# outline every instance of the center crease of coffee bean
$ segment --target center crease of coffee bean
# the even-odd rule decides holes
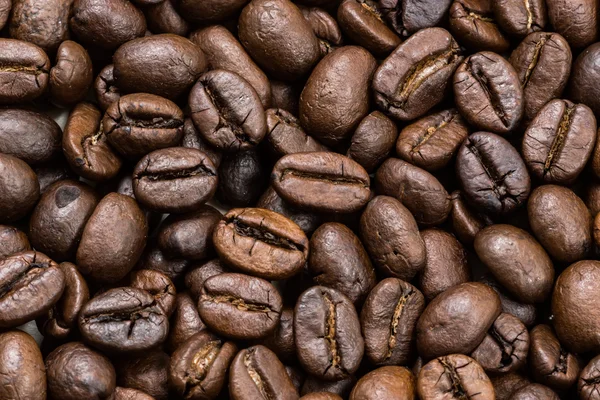
[[[237,218],[234,218],[226,222],[232,225],[235,233],[241,236],[253,238],[257,240],[271,245],[289,250],[304,252],[304,247],[300,244],[296,243],[289,239],[277,235],[270,232],[263,227],[264,218],[258,227],[254,227],[247,224]]]
[[[179,179],[183,179],[190,178],[198,176],[216,176],[215,172],[209,169],[202,163],[192,167],[188,168],[177,171],[173,171],[157,172],[151,173],[144,171],[137,176],[136,179],[146,179],[152,181],[163,181]]]
[[[567,106],[563,114],[555,137],[553,141],[548,155],[544,164],[544,168],[543,175],[545,176],[550,170],[555,162],[556,158],[559,154],[563,147],[566,140],[566,137],[571,125],[571,121],[575,108],[574,104],[573,106]]]
[[[494,88],[489,86],[489,82],[485,72],[478,68],[477,70],[469,58],[467,67],[470,72],[472,77],[475,79],[479,86],[486,96],[496,115],[500,120],[504,126],[508,127],[509,122],[498,95],[494,89]],[[479,111],[480,114],[487,106]],[[491,62],[495,62],[494,60],[487,58]],[[484,58],[485,56],[482,54]]]
[[[453,396],[459,400],[469,400],[469,396],[462,384],[460,377],[457,372],[458,368],[463,368],[470,364],[470,362],[462,366],[457,368],[449,362],[446,357],[442,357],[438,359],[444,369],[444,373],[448,376],[451,382],[451,389]]]
[[[411,153],[419,153],[421,147],[429,141],[439,130],[443,128],[449,124],[455,119],[458,114],[457,112],[453,112],[449,118],[447,117],[439,124],[435,126],[431,126],[427,128],[424,135],[419,137],[417,143],[413,145],[411,149]]]
[[[243,311],[258,312],[267,314],[272,312],[278,314],[275,310],[271,309],[269,305],[267,305],[256,303],[250,303],[245,301],[244,299],[233,296],[227,295],[217,295],[215,296],[207,294],[201,295],[201,300],[219,304],[222,303],[227,303],[235,307],[239,310]]]
[[[523,89],[528,85],[533,72],[537,65],[543,49],[546,43],[546,41],[550,39],[550,35],[545,35],[537,42],[536,42],[532,58],[529,63],[525,75],[522,85]]]
[[[300,171],[293,169],[288,168],[283,171],[280,178],[280,182],[290,176],[302,178],[309,180],[327,181],[329,183],[336,185],[342,184],[345,185],[354,185],[358,186],[369,187],[369,185],[363,180],[359,178],[349,177],[343,175],[344,168],[342,163],[341,171],[342,169],[342,175],[337,175]]]
[[[404,307],[410,297],[413,295],[414,291],[411,290],[410,292],[401,296],[397,303],[395,307],[390,326],[390,335],[388,341],[388,350],[385,357],[386,360],[390,358],[397,343],[397,338],[396,338],[398,326],[400,322],[400,318],[404,309]]]
[[[338,368],[343,370],[343,368],[340,364],[340,358],[337,340],[336,339],[336,305],[326,292],[322,294],[327,310],[327,314],[325,324],[325,334],[324,339],[328,342],[330,350],[330,365],[325,369],[325,375],[330,368]]]
[[[2,298],[12,291],[16,286],[26,287],[41,274],[42,274],[44,269],[48,269],[49,265],[45,263],[35,263],[35,260],[33,263],[29,263],[28,269],[19,274],[12,279],[6,284],[0,288],[0,298]]]
[[[190,368],[186,369],[185,376],[186,380],[185,381],[184,398],[187,398],[195,387],[199,385],[204,392],[203,382],[220,351],[221,341],[210,341],[197,352],[195,353],[191,363]]]
[[[267,390],[263,381],[263,380],[258,371],[254,368],[252,356],[253,356],[254,350],[248,350],[244,358],[244,364],[250,377],[260,392],[262,396],[265,400],[269,400],[274,398]]]

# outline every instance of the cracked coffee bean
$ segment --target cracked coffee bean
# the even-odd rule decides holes
[[[266,111],[267,133],[267,139],[270,146],[275,153],[280,157],[285,155],[304,152],[324,152],[328,151],[327,147],[323,145],[306,133],[300,124],[300,121],[291,113],[283,109],[269,109]]]
[[[44,51],[36,45],[21,40],[9,39],[3,39],[0,39],[0,104],[12,104],[31,101],[41,96],[46,90],[48,86],[50,66],[50,60]]]
[[[494,17],[501,30],[512,36],[522,38],[531,33],[544,30],[548,22],[546,11],[546,4],[544,0],[499,0],[491,2],[494,13]]]
[[[94,87],[95,97],[100,107],[105,112],[112,103],[119,100],[121,94],[119,89],[116,85],[116,82],[114,76],[114,64],[109,64],[102,69],[94,81]]]
[[[579,376],[577,387],[578,394],[582,398],[594,400],[598,399],[600,387],[597,386],[600,384],[600,356],[596,356],[583,368]]]
[[[131,273],[131,287],[144,290],[151,294],[159,305],[164,311],[167,316],[170,317],[175,309],[176,295],[176,291],[175,286],[171,280],[164,274],[158,271],[146,269],[142,269]]]
[[[494,15],[493,5],[496,0],[455,0],[449,10],[449,21],[450,29],[459,41],[467,47],[475,51],[490,51],[498,53],[503,53],[510,47],[510,43],[505,37],[499,28]]]

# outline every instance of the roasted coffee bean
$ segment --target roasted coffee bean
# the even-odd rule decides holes
[[[40,188],[40,192],[42,195],[47,191],[50,186],[59,181],[71,179],[78,179],[78,176],[72,170],[63,156],[59,156],[57,160],[34,167],[34,171],[37,176]]]
[[[377,171],[375,179],[377,193],[394,197],[409,209],[419,224],[425,226],[435,226],[444,222],[447,218],[451,209],[450,197],[443,186],[433,175],[422,169],[402,160],[394,158],[388,158]]]
[[[596,400],[598,399],[598,386],[600,375],[600,356],[596,356],[583,368],[579,377],[577,386],[577,390],[580,397],[585,399]]]
[[[33,44],[19,40],[2,38],[0,41],[0,104],[10,104],[26,102],[34,100],[43,94],[46,90],[48,85],[50,65],[50,60],[44,51],[39,47]]]
[[[176,298],[176,291],[175,286],[171,280],[164,274],[158,271],[146,269],[132,272],[131,277],[131,287],[145,290],[153,296],[159,306],[161,306],[167,316],[171,316],[175,308]]]
[[[510,314],[518,318],[528,327],[533,326],[537,318],[537,310],[535,304],[529,304],[518,302],[509,296],[505,288],[504,288],[488,274],[479,279],[479,281],[491,287],[498,295],[500,299],[502,307],[502,312]]]
[[[0,223],[14,222],[27,215],[33,208],[40,196],[40,190],[38,181],[36,175],[30,167],[23,161],[10,155],[0,153],[0,206],[3,210],[0,214]]]
[[[22,109],[2,109],[0,112],[0,152],[14,156],[26,162],[30,165],[37,165],[56,160],[60,152],[62,132],[58,124],[48,116],[34,111],[30,111]]]
[[[360,314],[363,337],[365,337],[365,355],[375,365],[407,365],[415,357],[415,328],[417,321],[425,306],[425,301],[423,295],[418,289],[406,282],[396,278],[388,278],[381,281],[369,294]]]
[[[374,370],[363,376],[357,383],[350,396],[350,400],[372,400],[384,398],[389,399],[401,399],[412,400],[415,398],[416,386],[416,379],[410,370],[404,367],[394,366],[386,366]]]
[[[370,173],[374,172],[391,153],[398,137],[398,130],[394,122],[379,111],[374,111],[362,119],[351,138],[351,142],[346,155],[360,164],[366,171]]]
[[[48,378],[48,393],[50,398],[70,400],[85,399],[110,399],[116,386],[116,374],[113,366],[108,358],[79,342],[70,342],[59,347],[49,354],[45,361]]]
[[[229,271],[224,267],[217,258],[206,263],[194,267],[185,274],[185,286],[189,291],[192,298],[196,301],[200,298],[204,286],[204,282],[213,276],[221,274]]]
[[[103,131],[102,116],[99,110],[90,103],[80,103],[74,107],[69,116],[62,140],[64,154],[71,168],[84,178],[94,181],[105,181],[116,176],[121,168],[122,163],[119,157],[108,143],[107,138]]]
[[[321,53],[323,57],[341,46],[343,41],[342,32],[335,18],[322,8],[314,7],[309,7],[299,6],[300,10],[316,36],[319,40]]]
[[[183,134],[184,115],[180,108],[170,100],[154,95],[142,93],[124,95],[117,101],[110,105],[102,121],[103,132],[111,146],[124,156],[132,158],[138,158],[158,149],[177,146],[180,142]]]
[[[465,201],[461,192],[458,190],[452,193],[451,198],[452,209],[451,214],[451,220],[453,231],[462,243],[471,246],[477,233],[486,226],[492,224],[493,222],[487,215],[477,212],[470,207]]]
[[[388,22],[397,33],[403,36],[409,36],[419,30],[432,27],[441,23],[447,16],[448,10],[453,0],[379,0],[378,2],[383,18]]]
[[[359,319],[354,307],[348,298],[334,289],[318,286],[314,286],[302,294],[298,299],[294,312],[294,329],[298,359],[305,371],[321,379],[331,381],[344,379],[352,375],[358,368],[363,356],[364,346]]]
[[[486,51],[469,56],[458,68],[454,77],[454,89],[456,105],[461,114],[469,123],[477,128],[501,134],[507,134],[515,129],[523,116],[524,108],[524,99],[523,90],[517,73],[511,64],[499,55],[491,52]]]
[[[450,29],[460,42],[475,51],[490,51],[498,53],[502,53],[509,49],[510,44],[499,28],[494,18],[493,5],[495,0],[455,0],[452,5],[449,12],[450,16]]]
[[[408,126],[401,131],[396,146],[397,153],[404,160],[429,171],[435,171],[444,168],[449,164],[461,145],[468,136],[469,129],[456,109],[449,109],[427,116]]]
[[[13,254],[26,251],[31,250],[31,246],[28,238],[26,234],[15,227],[4,225],[0,225],[0,260],[5,258]]]
[[[12,6],[12,0],[1,0],[0,3],[0,29],[4,28],[4,27],[7,22],[9,18]]]
[[[496,395],[496,400],[510,400],[513,393],[524,387],[529,385],[531,382],[527,378],[523,376],[518,373],[512,373],[508,373],[490,377],[490,379],[494,387],[495,397]],[[554,400],[559,400],[557,399],[551,399]]]
[[[333,146],[338,145],[349,138],[361,119],[367,115],[369,110],[369,87],[372,77],[377,65],[373,56],[363,48],[355,46],[345,46],[329,54],[315,67],[302,91],[299,108],[301,125],[313,136],[324,144]]]
[[[425,244],[426,256],[426,261],[423,270],[419,273],[418,280],[418,285],[427,300],[430,301],[439,294],[452,287],[470,281],[470,273],[467,261],[467,255],[461,243],[452,235],[444,231],[437,229],[429,229],[421,232],[421,236]]]
[[[384,275],[398,277],[402,279],[410,280],[424,267],[426,260],[425,246],[420,234],[415,220],[410,211],[394,198],[386,196],[378,196],[369,202],[360,219],[360,234],[365,246],[375,265]]]
[[[29,42],[40,47],[45,51],[51,53],[55,52],[59,45],[69,37],[69,16],[73,2],[70,0],[52,0],[41,2],[34,0],[12,0],[13,5],[9,25],[9,31],[12,38]]]
[[[144,206],[155,211],[175,213],[183,213],[193,211],[200,208],[204,203],[212,197],[216,190],[218,181],[216,168],[207,156],[199,150],[180,147],[172,147],[154,151],[143,157],[135,167],[133,178],[133,186],[136,199]]]
[[[495,215],[507,214],[519,207],[526,201],[529,195],[531,184],[529,175],[525,164],[516,149],[505,139],[495,134],[484,132],[478,132],[469,136],[458,151],[456,166],[458,179],[463,189],[463,194],[468,201],[482,211]]]
[[[245,207],[254,205],[268,184],[268,175],[269,171],[267,166],[261,155],[261,151],[256,148],[235,153],[226,154],[223,158],[218,170],[219,180],[216,196],[219,201],[224,204],[235,207]]]
[[[419,354],[425,359],[429,359],[455,353],[470,354],[481,342],[501,311],[501,306],[499,297],[493,290],[484,284],[469,282],[452,287],[436,297],[430,302],[421,315],[417,324],[416,335]]]
[[[599,327],[600,318],[596,318],[598,311],[598,282],[600,282],[600,262],[587,260],[575,263],[562,272],[556,282],[552,299],[553,326],[562,344],[569,350],[577,353],[596,352],[600,350],[600,341],[595,333]]]
[[[471,357],[475,359],[484,369],[487,373],[504,373],[519,370],[526,362],[530,344],[529,335],[526,327],[518,318],[506,313],[502,313],[497,318],[483,340],[475,350],[471,353]]]
[[[600,70],[596,67],[598,58],[600,57],[600,43],[596,43],[585,49],[576,59],[573,65],[569,83],[569,88],[567,91],[569,99],[576,103],[583,103],[592,109],[596,115],[600,112],[600,99],[598,95],[600,88],[597,83],[600,76]]]
[[[262,141],[267,131],[266,119],[261,101],[257,93],[250,83],[236,73],[224,70],[213,70],[202,75],[192,89],[189,96],[189,105],[193,122],[204,139],[213,146],[221,150],[235,152],[252,148]]]
[[[17,330],[0,333],[0,358],[2,362],[0,365],[0,397],[4,399],[18,399],[45,400],[47,391],[46,372],[41,354],[38,346],[33,338],[28,334]]]
[[[296,224],[287,218],[273,211],[257,208],[247,208],[243,209],[234,209],[228,212],[214,229],[213,240],[215,249],[225,264],[243,272],[266,279],[277,280],[290,278],[298,273],[305,265],[308,255],[309,244],[305,234]]]
[[[236,356],[231,365],[229,376],[229,392],[233,400],[257,400],[267,398],[275,400],[296,400],[300,398],[291,380],[288,375],[284,366],[279,360],[276,355],[264,346],[258,345],[240,351]]]
[[[56,60],[56,64],[50,71],[49,88],[50,86],[50,96],[53,103],[62,106],[69,106],[77,103],[86,97],[93,80],[92,62],[86,50],[80,45],[73,41],[67,40],[62,43],[58,49]]]
[[[285,202],[277,193],[274,189],[270,186],[263,194],[256,204],[256,208],[262,208],[270,210],[280,214],[288,218],[295,223],[308,235],[315,231],[321,224],[323,219],[321,215],[307,211],[303,211],[292,206]]]
[[[116,387],[114,393],[114,400],[155,400],[153,397],[139,390],[128,388]]]
[[[595,117],[591,109],[581,104],[575,104],[567,100],[561,100],[555,99],[546,104],[537,115],[526,131],[523,140],[522,154],[529,169],[535,177],[547,183],[554,183],[566,185],[571,184],[583,170],[592,153],[596,139],[597,126]]]
[[[194,148],[205,153],[218,169],[222,159],[222,152],[209,144],[202,136],[195,127],[191,118],[187,118],[184,120],[183,131],[183,135],[181,145],[183,147],[190,148]]]
[[[527,35],[537,31],[543,31],[547,24],[546,5],[544,0],[527,0],[523,1],[517,0],[500,0],[491,2],[494,13],[495,20],[502,30],[512,36],[523,38]]]
[[[441,102],[449,91],[452,74],[463,59],[459,46],[449,32],[441,28],[429,28],[421,31],[412,36],[398,47],[378,68],[373,78],[373,89],[375,93],[375,101],[378,107],[388,115],[401,120],[410,120],[422,116],[434,106]]]
[[[359,210],[368,202],[370,195],[370,179],[365,170],[357,162],[338,154],[327,152],[314,152],[312,153],[298,153],[285,156],[280,159],[275,166],[271,175],[272,186],[285,201],[295,206],[310,209],[314,211],[348,213]]]
[[[533,383],[526,386],[514,392],[510,398],[510,400],[558,400],[561,398],[554,391],[546,386],[537,383]]]
[[[120,47],[114,54],[114,77],[117,87],[125,93],[149,93],[172,99],[182,96],[189,90],[206,68],[207,64],[206,59],[202,51],[190,41],[182,37],[171,34],[160,34],[131,40]],[[166,64],[170,68],[164,68]]]
[[[169,334],[166,344],[169,353],[173,353],[176,349],[188,339],[194,335],[206,329],[206,327],[200,318],[194,301],[187,292],[179,293],[176,296],[176,301],[174,311],[171,320]]]
[[[238,33],[240,41],[253,59],[273,78],[288,81],[293,81],[307,75],[318,61],[321,55],[319,41],[299,9],[291,2],[287,0],[253,0],[243,9],[238,22]],[[264,15],[277,16],[265,18]]]
[[[553,332],[551,327],[547,325],[539,325],[531,330],[531,344],[528,360],[535,380],[558,390],[566,390],[574,384],[579,376],[580,368],[576,357],[563,348]]]
[[[42,253],[31,251],[16,253],[0,261],[0,328],[9,328],[18,326],[43,315],[61,298],[65,285],[65,276],[56,263]]]
[[[512,53],[509,61],[516,71],[523,88],[524,112],[525,121],[531,121],[542,108],[551,100],[561,96],[568,81],[571,70],[572,54],[569,45],[561,35],[554,33],[537,32],[528,35]]]
[[[169,0],[167,1],[160,1],[145,7],[144,12],[148,27],[152,32],[159,33],[170,33],[186,37],[191,28],[190,24],[186,21],[176,9],[176,0]]]
[[[223,21],[232,16],[244,6],[249,0],[231,0],[219,1],[211,0],[207,1],[201,0],[182,0],[178,2],[178,9],[185,18],[191,22],[205,24]]]
[[[232,341],[224,341],[207,332],[201,332],[192,336],[176,349],[171,358],[169,372],[169,385],[176,394],[191,400],[202,400],[210,398],[216,398],[226,383],[228,369],[237,352],[237,347]]]
[[[338,8],[337,13],[337,19],[341,28],[348,37],[359,45],[364,47],[368,50],[375,56],[379,58],[384,58],[388,55],[401,43],[401,39],[386,25],[382,18],[382,11],[376,1],[370,0],[344,0]]]
[[[357,236],[345,225],[338,223],[324,223],[313,234],[310,241],[310,256],[308,260],[308,272],[312,277],[315,284],[335,289],[345,295],[356,305],[360,305],[374,286],[376,282],[375,272],[366,251]]]
[[[69,26],[77,38],[85,44],[108,50],[113,50],[133,39],[143,36],[146,30],[146,22],[143,13],[127,0],[74,0]]]
[[[478,256],[497,280],[513,295],[519,300],[526,303],[541,303],[547,298],[551,291],[554,280],[554,270],[552,262],[542,246],[530,235],[525,231],[511,225],[499,224],[484,228],[476,235],[474,247]]]
[[[543,185],[534,190],[528,202],[528,213],[531,230],[550,255],[557,260],[564,263],[571,263],[586,258],[592,247],[591,227],[592,221],[589,211],[582,200],[570,189],[554,185]]]
[[[549,21],[553,28],[567,40],[572,47],[577,48],[582,48],[591,44],[597,40],[598,36],[598,6],[596,2],[592,0],[546,0]]]
[[[597,179],[593,179],[588,183],[588,187],[586,189],[585,195],[583,199],[592,216],[597,215],[600,211],[600,183]]]
[[[168,370],[170,365],[170,357],[160,349],[156,350],[152,350],[132,356],[128,355],[115,360],[115,365],[117,373],[117,384],[124,387],[128,387],[144,391],[150,395],[156,400],[169,400]]]
[[[466,398],[477,397],[481,400],[495,400],[494,390],[491,382],[478,362],[465,355],[459,354],[440,357],[427,363],[421,370],[418,377],[417,388],[417,393],[422,400],[447,399],[462,399]]]
[[[97,100],[101,109],[105,111],[111,104],[120,98],[120,91],[117,87],[114,77],[114,64],[109,64],[102,69],[94,81],[94,88],[96,100]]]
[[[137,264],[141,268],[155,270],[163,273],[173,281],[179,281],[184,275],[190,265],[190,261],[179,259],[168,259],[156,244],[153,243],[148,245],[146,250]]]
[[[108,352],[139,352],[153,348],[165,341],[169,328],[168,319],[164,311],[151,294],[143,290],[129,287],[123,287],[108,290],[91,299],[83,308],[79,316],[79,328],[84,339],[93,346]]]
[[[279,322],[277,327],[271,334],[261,341],[260,343],[275,353],[280,360],[288,362],[295,362],[296,350],[293,325],[294,314],[293,309],[284,308],[281,313]]]
[[[267,77],[260,69],[250,57],[232,33],[227,30],[224,26],[214,25],[193,32],[190,36],[190,40],[201,48],[206,56],[210,69],[219,69],[233,72],[241,76],[254,88],[260,99],[264,108],[268,108],[271,104],[271,86]]]
[[[300,124],[300,121],[291,113],[283,109],[269,109],[266,111],[267,133],[267,139],[271,149],[280,157],[289,154],[305,152],[323,152],[328,151],[328,149],[306,133]]]
[[[299,100],[303,86],[286,82],[270,80],[272,97],[271,98],[271,107],[276,108],[283,109],[298,117],[299,113]]]
[[[301,394],[305,396],[308,394],[325,392],[328,393],[335,394],[343,398],[347,398],[350,394],[352,389],[356,382],[356,378],[353,376],[349,376],[340,380],[334,381],[325,381],[310,375],[308,375],[302,386]]]
[[[199,314],[210,330],[226,337],[242,340],[259,339],[267,336],[276,328],[282,308],[282,300],[275,287],[266,280],[237,273],[224,273],[212,277],[204,282],[202,293],[198,302],[198,308]]]

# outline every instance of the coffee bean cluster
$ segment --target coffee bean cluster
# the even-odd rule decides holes
[[[596,118],[600,111],[600,0],[0,0],[0,400],[517,400],[600,399],[600,143]]]

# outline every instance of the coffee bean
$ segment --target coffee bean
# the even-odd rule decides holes
[[[155,4],[150,4],[145,7],[144,12],[148,27],[152,32],[159,33],[170,33],[186,37],[191,28],[190,24],[183,18],[176,8],[176,2],[172,0],[167,1],[156,1]]]
[[[335,18],[324,9],[316,7],[309,7],[299,6],[300,9],[304,17],[310,26],[320,43],[321,56],[324,56],[332,52],[343,44],[342,32]]]
[[[575,0],[571,1],[559,0],[546,0],[549,22],[558,33],[564,36],[571,46],[575,48],[582,48],[591,44],[597,40],[598,34],[598,15],[597,17],[598,6],[596,2],[592,0]],[[577,25],[577,29],[572,28]]]
[[[68,40],[61,43],[56,56],[56,64],[50,71],[50,78],[49,83],[52,102],[60,106],[69,106],[77,103],[81,101],[86,97],[93,80],[93,67],[92,62],[86,50],[80,45],[73,41]]]
[[[24,41],[12,39],[0,39],[0,85],[0,104],[12,104],[34,100],[43,94],[47,88],[49,79],[50,61],[45,52],[39,47],[35,45]]]
[[[222,159],[222,152],[209,144],[202,136],[195,127],[191,118],[185,118],[183,128],[183,135],[181,145],[183,147],[196,149],[205,153],[217,168],[219,167]]]
[[[534,304],[521,303],[510,296],[507,292],[491,275],[488,274],[479,279],[479,281],[491,287],[498,295],[500,299],[502,307],[502,312],[510,314],[518,318],[528,327],[534,326],[537,318],[537,312],[536,305]]]
[[[294,362],[296,358],[296,349],[293,324],[294,314],[294,309],[284,308],[281,313],[278,325],[274,331],[271,334],[261,341],[260,343],[275,353],[280,360],[287,362]]]
[[[70,0],[52,0],[44,2],[40,2],[33,0],[14,0],[9,26],[9,31],[12,38],[29,42],[40,47],[45,51],[51,53],[55,52],[59,45],[68,38],[69,34],[68,29],[68,21],[72,3]]]
[[[573,65],[568,91],[569,99],[576,103],[582,103],[590,107],[596,115],[600,110],[600,102],[597,96],[600,92],[600,88],[597,84],[600,73],[600,69],[597,69],[596,64],[598,57],[600,57],[600,44],[593,44],[584,50],[576,59]]]
[[[572,386],[576,381],[579,375],[580,369],[577,358],[562,347],[560,343],[554,334],[551,327],[547,325],[538,325],[530,331],[531,343],[529,355],[529,363],[535,380],[558,390],[565,390]]]
[[[271,107],[276,108],[283,109],[298,117],[299,114],[299,100],[302,89],[301,85],[280,81],[271,80]]]
[[[470,245],[472,244],[477,233],[486,226],[491,224],[494,222],[486,215],[475,211],[467,204],[461,192],[458,190],[452,193],[451,198],[452,209],[451,214],[451,220],[453,231],[462,243],[466,245]]]
[[[297,274],[303,267],[307,261],[309,245],[308,240],[303,232],[295,223],[281,215],[266,209],[252,208],[234,209],[228,212],[214,229],[213,240],[215,249],[225,263],[240,271],[266,279],[276,280],[289,278]]]
[[[209,0],[182,0],[178,2],[178,8],[182,15],[191,22],[205,24],[218,22],[226,19],[237,13],[249,0],[227,0],[223,1]]]
[[[55,183],[64,180],[73,179],[77,179],[77,174],[75,174],[69,166],[65,158],[61,155],[55,160],[49,163],[42,164],[33,168],[34,171],[37,176],[41,194],[43,195],[48,189],[51,186]]]
[[[361,378],[357,383],[350,396],[350,400],[373,400],[383,398],[400,398],[408,400],[413,400],[416,389],[416,380],[413,374],[405,367],[393,366],[387,366],[373,370]]]
[[[95,97],[98,102],[101,109],[105,111],[114,102],[120,98],[120,91],[116,85],[116,82],[114,76],[114,64],[109,64],[102,69],[94,81],[94,87]]]
[[[0,206],[3,212],[0,215],[0,222],[4,223],[17,221],[29,213],[39,199],[40,193],[39,184],[36,176],[32,169],[23,161],[10,155],[0,153]]]
[[[205,281],[212,277],[229,271],[224,267],[218,259],[215,259],[202,264],[195,266],[185,274],[185,286],[189,291],[192,298],[196,301],[200,298]]]
[[[138,355],[128,356],[115,360],[115,365],[117,372],[117,384],[124,387],[128,387],[143,391],[149,394],[156,400],[169,400],[168,371],[170,364],[170,357],[161,350],[154,349]]]
[[[538,31],[543,31],[547,24],[546,5],[543,0],[526,0],[525,2],[518,0],[499,0],[491,3],[494,13],[495,20],[502,30],[510,35],[522,38],[529,34]]]
[[[204,331],[206,327],[200,318],[194,301],[187,292],[179,293],[176,296],[175,306],[171,320],[169,334],[166,344],[169,353],[173,353],[183,343],[198,332]]]
[[[270,185],[258,201],[256,207],[270,210],[280,214],[288,218],[295,223],[308,235],[315,231],[322,223],[322,216],[316,213],[301,210],[290,205],[283,200]]]
[[[12,6],[12,0],[1,0],[0,3],[0,29],[4,28],[4,27],[7,22],[9,18]]]
[[[42,400],[46,399],[46,390],[47,386],[45,369],[42,355],[38,346],[34,339],[27,333],[17,330],[0,333],[0,357],[3,361],[0,365],[0,396],[7,399],[18,398],[36,400]]]
[[[256,148],[235,153],[226,154],[223,159],[218,171],[219,179],[219,184],[216,195],[217,199],[223,204],[229,205],[235,207],[245,207],[254,205],[268,184],[268,168],[260,150]]]
[[[114,400],[155,400],[153,397],[139,390],[128,388],[116,387],[114,393]]]
[[[308,375],[303,385],[302,384],[301,394],[305,396],[309,394],[326,392],[327,393],[335,394],[343,398],[345,398],[349,396],[356,382],[356,378],[353,376],[349,376],[340,380],[334,381],[328,381],[322,380],[310,375]]]
[[[513,393],[514,393],[524,387],[530,385],[531,382],[525,377],[517,373],[508,373],[490,377],[490,379],[494,387],[494,390],[497,400],[510,400]],[[554,400],[559,400],[557,399],[551,399]]]
[[[432,27],[441,23],[447,16],[452,0],[378,0],[379,5],[384,18],[387,22],[397,33],[403,36],[408,36],[422,29]]]
[[[140,268],[155,270],[163,273],[173,281],[179,281],[184,275],[186,271],[190,266],[190,262],[188,260],[176,259],[168,259],[165,255],[155,243],[152,243],[147,246],[146,250],[137,264],[142,267]]]
[[[554,391],[546,386],[537,383],[533,383],[522,388],[514,392],[510,400],[558,400],[561,398]]]
[[[379,111],[374,111],[362,119],[351,138],[351,142],[346,155],[357,162],[364,167],[367,172],[373,173],[390,154],[398,137],[398,130],[394,122]]]
[[[176,291],[175,286],[171,280],[164,274],[158,271],[146,269],[142,269],[131,273],[131,287],[144,290],[153,295],[155,300],[164,311],[167,316],[170,317],[175,309],[176,295]]]
[[[504,36],[496,23],[494,16],[493,5],[494,1],[488,0],[455,0],[449,10],[450,18],[449,23],[451,32],[458,38],[458,40],[472,50],[477,51],[490,51],[498,53],[502,53],[509,49],[510,43]]]
[[[598,379],[600,376],[598,367],[599,369],[600,356],[597,356],[592,359],[589,362],[582,370],[578,380],[577,389],[580,398],[586,398],[594,400],[597,400]]]
[[[321,144],[316,140],[307,134],[302,127],[299,120],[291,113],[283,109],[269,109],[266,111],[267,133],[268,142],[272,150],[280,157],[289,154],[305,152],[323,152],[328,151],[327,147]]]
[[[28,238],[25,233],[14,227],[5,225],[0,225],[0,260],[5,258],[15,253],[31,250],[31,246]]]

